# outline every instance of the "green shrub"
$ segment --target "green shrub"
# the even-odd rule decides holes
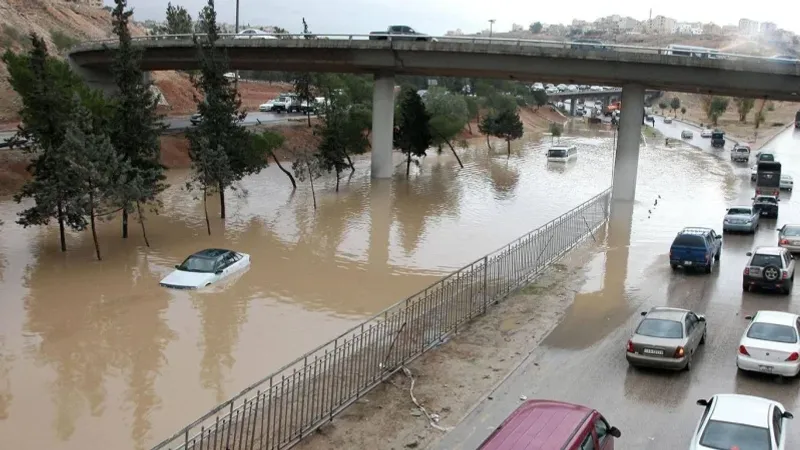
[[[51,38],[58,51],[62,52],[78,44],[80,40],[76,38],[58,30],[51,30]]]

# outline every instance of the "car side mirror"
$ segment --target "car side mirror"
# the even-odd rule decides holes
[[[717,234],[716,239],[721,240],[722,240],[722,236],[718,235]]]
[[[609,429],[609,434],[615,438],[620,438],[621,436],[621,432],[617,427],[613,426]],[[786,412],[783,414],[792,414]]]
[[[793,417],[794,417],[792,413],[788,411],[784,411],[782,414],[782,417],[788,419],[793,419]]]
[[[221,275],[223,272],[223,270],[219,269],[221,270],[218,270],[214,273],[217,275]]]
[[[745,316],[745,319],[748,320],[752,320],[753,318],[753,316],[752,315],[749,315]]]
[[[746,256],[751,256],[753,255],[752,252],[748,252],[747,251]]]
[[[646,316],[647,314],[648,313],[644,311],[639,314],[642,316]]]
[[[697,316],[699,321],[701,322],[705,322],[706,321],[706,317],[702,315],[699,315]]]
[[[696,401],[696,404],[700,406],[704,406],[705,407],[709,405],[709,404],[708,400],[704,399],[700,399]]]

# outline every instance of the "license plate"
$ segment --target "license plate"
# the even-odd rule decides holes
[[[660,356],[662,356],[664,355],[664,351],[663,350],[651,349],[645,348],[643,351],[644,354]]]
[[[691,266],[693,264],[692,261],[684,261],[684,263],[683,264],[687,266]]]
[[[774,370],[774,366],[764,365],[759,365],[759,370],[761,370],[763,372],[770,373]]]

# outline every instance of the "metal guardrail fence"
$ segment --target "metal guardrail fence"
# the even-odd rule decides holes
[[[400,302],[252,385],[158,445],[153,450],[215,450],[219,449],[280,450],[290,448],[417,357],[442,342],[444,338],[477,317],[486,314],[488,308],[527,283],[602,226],[608,218],[611,190],[608,189],[570,211],[446,277],[424,290]]]
[[[545,40],[470,36],[425,36],[436,42],[484,44],[495,44],[520,47],[527,46],[533,46],[545,48],[552,48],[571,49],[583,51],[592,50],[611,52],[627,52],[668,55],[672,55],[672,49],[668,48],[639,46],[619,44]],[[378,42],[394,41],[403,42],[415,41],[415,37],[384,34],[312,34],[314,39],[362,42],[376,37],[381,38]],[[773,64],[800,64],[800,61],[783,60],[766,57],[714,51],[713,55],[714,59],[751,60],[769,62]],[[274,34],[267,38],[257,35],[253,37],[234,34],[219,34],[220,39],[274,41],[273,37],[280,39],[305,39],[307,35],[303,34]],[[164,40],[191,40],[196,37],[203,39],[205,35],[197,34],[175,34],[173,35],[150,35],[133,37],[134,41],[142,42]],[[79,44],[70,51],[92,44],[117,44],[117,39],[90,40]],[[673,55],[688,58],[698,58],[693,56]]]

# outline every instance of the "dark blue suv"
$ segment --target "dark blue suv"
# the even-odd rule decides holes
[[[685,228],[678,233],[673,242],[670,249],[670,264],[673,270],[677,270],[680,266],[687,269],[694,268],[701,268],[707,273],[711,273],[714,262],[720,259],[722,244],[722,237],[716,233],[713,229],[696,227]]]

